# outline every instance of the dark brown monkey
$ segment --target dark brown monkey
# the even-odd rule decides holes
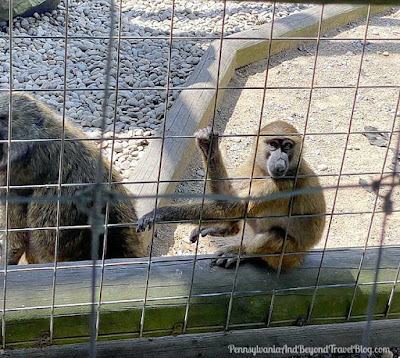
[[[47,106],[27,94],[13,93],[12,98],[11,142],[10,155],[10,167],[7,166],[7,156],[8,146],[6,142],[0,143],[0,184],[6,186],[7,170],[9,170],[10,186],[28,186],[58,183],[61,141],[33,141],[22,142],[18,140],[61,139],[62,131],[62,119]],[[9,229],[44,228],[53,228],[28,231],[10,231],[8,235],[8,264],[17,264],[25,251],[28,263],[41,263],[54,261],[57,220],[57,200],[49,201],[34,201],[27,203],[18,203],[10,200],[8,210]],[[65,136],[62,169],[62,184],[95,183],[99,151],[93,142],[85,141],[68,141],[73,138],[84,139],[83,133],[69,122],[65,120]],[[145,257],[145,249],[133,227],[129,226],[108,228],[106,258],[125,257]],[[58,256],[59,261],[91,259],[91,233],[90,229],[68,228],[60,230]],[[62,187],[61,196],[66,197],[76,197],[76,199],[62,201],[60,205],[60,226],[68,226],[87,225],[90,209],[90,204],[81,203],[79,198],[86,186],[75,186]],[[126,201],[111,202],[109,213],[109,224],[134,223],[137,219],[134,202]],[[41,188],[10,189],[9,196],[22,196],[32,198],[57,197],[57,187]],[[4,141],[8,139],[9,106],[10,94],[2,94],[0,98],[0,139]],[[128,195],[128,191],[120,184],[113,184],[110,192],[119,195]],[[103,182],[108,183],[109,164],[103,160]],[[117,172],[112,171],[112,182],[121,181]],[[102,249],[102,243],[100,243],[100,253]],[[1,191],[5,195],[5,188]]]
[[[193,230],[191,234],[191,241],[195,242],[200,235],[231,236],[239,233],[241,226],[240,218],[244,216],[246,209],[248,219],[246,225],[251,231],[250,235],[245,235],[242,250],[242,255],[267,254],[277,254],[261,258],[272,267],[278,269],[281,254],[284,249],[282,268],[287,269],[299,266],[304,254],[286,254],[291,253],[308,251],[320,240],[325,224],[325,201],[317,178],[304,159],[300,158],[301,140],[295,127],[283,121],[275,121],[262,128],[257,151],[253,176],[255,178],[270,176],[270,178],[256,179],[252,182],[250,197],[260,197],[282,193],[293,189],[296,171],[300,162],[296,189],[315,188],[316,191],[294,196],[290,220],[288,226],[288,218],[290,203],[290,195],[270,200],[258,201],[228,201],[218,200],[211,202],[205,202],[202,208],[200,203],[162,207],[156,211],[156,221],[198,219],[201,210],[203,220],[224,218],[229,220],[221,222],[202,222],[201,227]],[[212,180],[214,179],[229,178],[218,145],[218,135],[211,132],[211,127],[196,132],[197,141],[205,162],[210,154],[208,173],[212,193],[245,197],[249,195],[249,181]],[[229,245],[217,250],[216,254],[222,257],[215,262],[228,268],[237,258],[231,256],[238,254],[240,245]],[[251,175],[254,157],[254,152],[245,164],[238,169],[236,177],[247,177]],[[153,224],[154,211],[142,217],[138,223],[138,230],[144,230]]]

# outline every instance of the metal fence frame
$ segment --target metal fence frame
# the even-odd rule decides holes
[[[109,200],[102,189],[108,185],[119,185],[112,182],[110,171],[108,183],[102,183],[101,149],[100,148],[97,180],[97,184],[88,186],[94,189],[92,193],[96,207],[93,211],[92,223],[101,223],[97,226],[92,224],[92,252],[93,256],[92,293],[91,333],[90,338],[91,345],[90,354],[94,358],[96,354],[96,341],[99,333],[100,317],[100,309],[102,302],[102,291],[104,268],[106,264],[103,249],[103,257],[98,261],[96,255],[101,229],[105,228],[105,247],[107,234],[107,228],[113,226],[108,223],[108,209],[104,218],[100,214],[102,205],[106,202],[108,208]],[[111,14],[110,19],[110,32],[109,37],[97,38],[108,42],[108,54],[106,68],[106,86],[96,91],[104,91],[101,137],[87,140],[104,140],[105,121],[107,117],[107,107],[109,99],[109,94],[112,90],[116,93],[114,119],[114,131],[117,115],[118,82],[120,73],[119,62],[120,47],[122,39],[139,40],[147,39],[144,37],[127,37],[121,35],[122,0],[118,2],[119,7],[111,0],[110,7]],[[335,194],[332,208],[328,215],[328,231],[326,237],[317,279],[315,283],[312,300],[307,319],[311,317],[319,284],[321,269],[333,217],[338,214],[334,211],[339,188],[344,186],[340,184],[343,173],[343,166],[350,135],[354,133],[352,129],[352,121],[359,89],[366,87],[360,86],[360,78],[368,35],[368,26],[370,18],[370,6],[369,8],[366,23],[366,27],[362,42],[362,50],[356,86],[351,88],[355,90],[352,108],[352,113],[347,132],[341,133],[346,135],[346,144],[339,172],[337,176],[337,184],[333,187],[324,189],[335,189]],[[305,124],[301,132],[303,144],[307,134],[307,126],[314,89],[322,87],[314,85],[315,74],[320,45],[321,41],[335,41],[335,38],[323,37],[321,31],[324,6],[322,4],[317,38],[304,38],[308,40],[314,40],[316,44],[312,80],[310,86],[290,86],[276,87],[268,86],[268,77],[270,65],[270,56],[268,56],[265,80],[263,89],[263,101],[261,105],[258,130],[254,140],[258,141],[260,137],[261,121],[263,116],[266,93],[268,89],[287,89],[292,88],[309,90],[309,98]],[[393,189],[398,183],[397,160],[392,173],[385,172],[385,167],[389,154],[389,146],[388,146],[382,167],[378,172],[380,176],[379,182],[385,177],[391,177],[390,189],[385,198],[387,204],[384,211],[384,222],[381,233],[381,246],[374,281],[370,283],[373,288],[369,303],[369,307],[365,327],[363,345],[368,346],[371,323],[373,315],[380,263],[381,253],[385,231],[386,218],[391,212],[390,202]],[[56,200],[58,209],[57,225],[54,229],[56,234],[55,260],[51,269],[53,273],[53,283],[51,313],[49,325],[50,342],[53,338],[55,310],[56,304],[56,283],[58,268],[57,255],[58,241],[60,232],[63,228],[60,224],[60,205],[63,200],[69,200],[69,198],[62,198],[61,189],[64,185],[61,179],[64,144],[66,140],[63,134],[60,140],[61,144],[59,178],[57,185],[58,194],[56,198],[49,198],[45,200]],[[10,174],[7,170],[7,181],[5,187],[6,194],[4,198],[5,202],[5,228],[1,231],[5,232],[6,237],[4,241],[4,265],[1,271],[4,275],[3,286],[3,294],[1,315],[2,319],[2,346],[4,350],[7,346],[6,338],[7,326],[7,315],[8,309],[6,304],[7,284],[7,274],[14,269],[7,265],[7,237],[9,232],[22,229],[9,229],[8,224],[8,206],[10,201],[16,199],[8,197],[9,191],[14,188],[10,185]],[[177,86],[171,87],[170,83],[172,78],[171,70],[172,52],[172,43],[176,37],[174,37],[175,0],[172,0],[170,28],[169,36],[161,37],[169,42],[169,49],[167,83],[166,87],[156,88],[132,88],[128,90],[154,90],[165,91],[164,119],[169,107],[169,95],[171,91],[196,90],[196,86],[189,89],[184,86]],[[12,45],[14,38],[13,27],[9,26],[9,35],[2,34],[1,37],[9,39],[10,45],[9,55],[10,67],[10,81],[8,90],[2,90],[10,93],[10,103],[8,133],[8,168],[11,164],[10,159],[12,131],[11,119],[13,110],[12,105],[13,83],[13,54]],[[61,39],[65,42],[64,57],[64,84],[62,92],[64,99],[62,119],[65,124],[66,115],[65,99],[69,90],[67,80],[68,76],[67,72],[68,42],[71,38],[86,38],[81,36],[69,36],[68,32],[69,24],[69,0],[65,0],[65,36]],[[360,284],[359,280],[362,266],[367,247],[371,229],[374,219],[375,213],[380,212],[377,208],[377,203],[380,193],[377,189],[369,227],[369,231],[364,248],[364,254],[360,262],[353,296],[347,318],[350,319],[357,289]],[[145,294],[143,298],[143,306],[140,321],[140,336],[143,336],[149,286],[150,275],[152,262],[152,251],[154,236],[153,228],[150,250],[150,254],[147,264],[147,270]],[[238,271],[242,256],[240,252],[235,269],[235,276],[231,291],[226,320],[225,330],[230,330],[230,317],[234,296]],[[183,327],[183,332],[186,331],[191,302],[193,285],[197,259],[198,243],[193,260],[193,267],[190,293],[187,299]],[[208,89],[216,92],[216,97],[214,102],[212,126],[214,126],[219,91],[233,89],[232,87],[219,87],[220,66],[219,61],[216,86]],[[393,135],[398,135],[399,131],[396,127],[397,123],[396,115],[399,111],[400,95],[400,86],[383,86],[399,89],[399,95],[388,141],[390,144]],[[117,52],[116,85],[110,87],[111,55],[114,47]],[[221,60],[222,43],[226,40],[224,31],[226,12],[226,7],[228,0],[224,0],[221,32],[221,36],[213,38],[221,42],[219,60]],[[156,181],[157,187],[156,195],[152,197],[155,201],[155,208],[158,204],[161,196],[158,191],[159,185],[162,181],[160,175],[163,156],[161,151],[161,156],[158,177]],[[274,305],[274,300],[278,291],[273,287],[271,304],[268,312],[267,326],[270,326]],[[150,139],[158,139],[163,142],[170,137],[166,137],[166,120],[162,125],[161,134]],[[273,34],[276,4],[274,1],[271,31],[269,35],[269,47],[274,40]],[[96,282],[98,278],[95,269],[99,264],[102,268],[100,280],[100,291],[96,293]],[[205,199],[214,197],[206,194],[206,188],[207,180],[204,180],[202,195],[197,196],[204,204]],[[397,274],[393,281],[393,294],[399,281],[400,261]],[[302,193],[295,188],[298,177],[298,169],[294,179],[294,195]],[[10,0],[9,22],[11,25],[13,16],[12,9],[13,0]],[[392,39],[388,38],[373,38],[378,41],[400,41],[399,38]],[[255,179],[260,179],[253,176],[255,159],[254,157],[253,170],[250,178],[250,183]],[[322,88],[348,88],[344,86],[326,86]],[[245,226],[247,220],[251,220],[245,212],[243,216]],[[200,226],[202,218],[192,221]],[[289,210],[289,221],[290,223],[292,201]],[[381,88],[382,86],[365,86],[369,88]],[[281,270],[281,265],[276,273],[278,278]],[[397,148],[400,148],[400,136],[397,142]],[[34,38],[50,38],[47,36],[37,36]],[[283,251],[280,256],[280,264],[282,264]],[[392,303],[390,299],[388,306],[388,313]],[[194,37],[178,37],[183,40]],[[25,270],[37,270],[28,266]],[[333,133],[319,133],[319,135],[328,135]],[[251,184],[247,195],[251,195]],[[244,236],[244,228],[241,237],[242,243]],[[369,3],[383,3],[378,1],[372,1]],[[279,38],[290,42],[291,38],[283,39]],[[76,91],[86,91],[81,88]],[[46,188],[50,185],[43,183]],[[34,92],[41,92],[41,90],[34,90]],[[132,226],[137,223],[128,223]],[[359,1],[364,4],[367,1]],[[28,38],[33,36],[22,36]],[[52,91],[45,89],[46,92]],[[25,229],[29,231],[30,227]],[[317,2],[324,3],[324,1]]]

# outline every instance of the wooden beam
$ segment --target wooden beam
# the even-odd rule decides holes
[[[295,48],[302,44],[310,44],[310,41],[296,40],[296,38],[312,37],[316,38],[318,34],[318,29],[321,12],[321,7],[312,7],[310,9],[296,13],[275,21],[273,35],[274,38],[285,37],[293,38],[295,40],[273,40],[271,46],[271,55]],[[231,45],[236,49],[236,69],[268,57],[269,42],[269,38],[271,30],[271,24],[261,25],[257,30],[244,31],[227,37],[234,37],[236,39]],[[342,27],[353,21],[367,16],[368,6],[353,5],[337,5],[327,6],[324,8],[321,32],[325,33],[334,29]],[[371,8],[371,14],[380,12],[387,8],[383,6],[375,6]],[[257,40],[248,40],[254,38]]]
[[[359,353],[355,350],[362,345],[362,336],[366,326],[366,322],[357,322],[353,323],[331,324],[316,326],[290,327],[278,327],[251,330],[251,333],[247,330],[201,334],[192,334],[166,337],[117,340],[97,343],[96,357],[101,358],[123,358],[127,357],[166,358],[174,358],[178,355],[187,358],[208,358],[232,356],[235,348],[242,347],[261,347],[258,349],[277,347],[297,347],[299,354],[301,348],[318,348],[327,349],[330,345],[340,348],[348,348],[353,349],[353,353]],[[19,349],[6,352],[9,358],[48,358],[52,357],[59,358],[80,358],[88,355],[89,343],[83,343],[32,349]],[[400,319],[376,321],[371,323],[370,340],[370,347],[381,347],[385,348],[398,347],[400,332]],[[262,357],[269,356],[298,356],[288,350],[286,354],[262,354]],[[235,353],[234,357],[250,357],[252,353],[244,354]]]
[[[255,328],[265,327],[273,289],[277,290],[271,321],[271,326],[292,325],[305,319],[311,303],[322,256],[321,252],[315,251],[308,255],[301,268],[282,273],[279,278],[265,265],[248,262],[240,265],[233,300],[232,312],[229,323],[230,329]],[[368,249],[361,271],[359,286],[354,288],[362,253],[361,249],[328,250],[324,256],[317,294],[311,316],[311,324],[345,322],[354,291],[356,294],[351,320],[365,319],[368,301],[374,276],[378,249]],[[52,295],[53,266],[46,265],[11,266],[7,274],[6,313],[6,346],[34,346],[42,342],[49,329]],[[109,339],[137,337],[146,283],[147,259],[119,259],[107,261],[105,267],[100,314],[99,339]],[[157,257],[152,260],[144,328],[144,336],[156,336],[180,333],[190,292],[193,268],[193,257]],[[59,263],[56,284],[54,332],[55,343],[80,342],[89,337],[89,323],[91,280],[91,262],[86,262]],[[209,265],[212,256],[200,256],[196,264],[189,310],[187,333],[211,332],[224,330],[235,271]],[[377,290],[376,318],[384,317],[397,273],[400,257],[400,247],[384,248]],[[400,318],[400,293],[398,287],[393,296],[389,317]],[[99,265],[97,276],[100,280],[101,269]],[[4,294],[0,288],[0,297]],[[2,272],[0,278],[4,279]]]

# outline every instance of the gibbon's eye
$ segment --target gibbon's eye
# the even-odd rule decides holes
[[[273,141],[269,141],[268,143],[271,149],[275,150],[276,149],[279,147],[279,143],[277,141],[271,140]]]
[[[292,149],[294,145],[290,142],[286,142],[285,144],[284,142],[283,149],[286,150],[290,150]]]

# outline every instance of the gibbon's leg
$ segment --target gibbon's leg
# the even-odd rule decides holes
[[[273,254],[270,256],[260,257],[260,259],[268,263],[270,267],[276,270],[279,266],[280,258],[282,252],[285,235],[284,234],[284,230],[280,228],[275,228],[265,233],[256,235],[253,239],[243,240],[242,255],[263,254]],[[287,236],[282,263],[282,269],[284,270],[299,266],[305,254],[289,254],[294,252],[303,251],[291,236]],[[215,252],[216,255],[222,257],[215,260],[215,264],[227,268],[237,261],[237,257],[230,257],[233,255],[237,255],[239,252],[240,245],[228,245],[222,247]]]

